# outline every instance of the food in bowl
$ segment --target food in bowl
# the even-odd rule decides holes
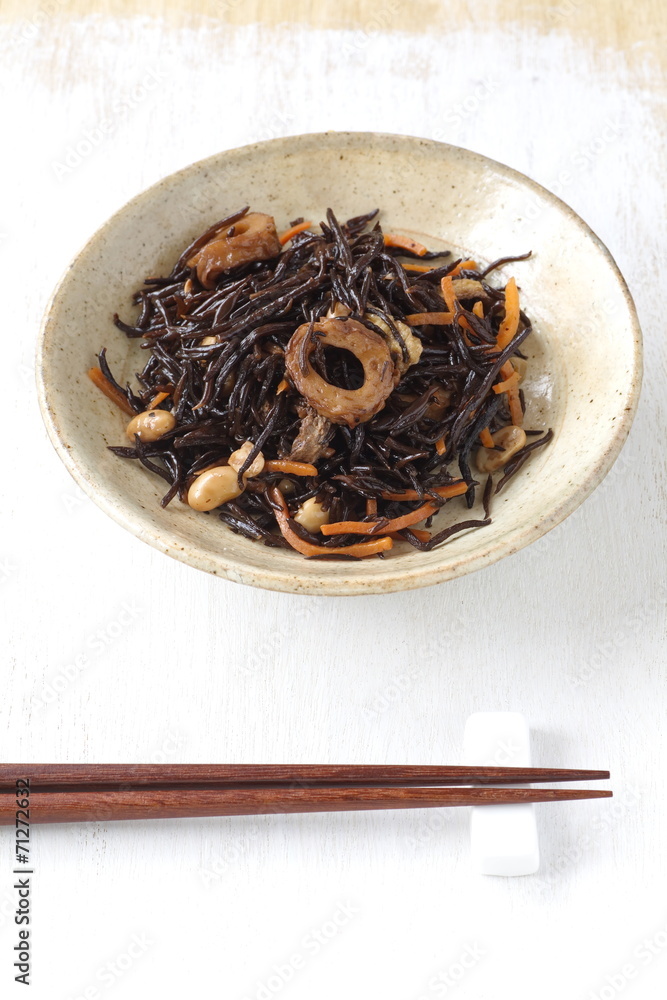
[[[470,259],[451,260],[450,251],[430,250],[409,236],[383,232],[375,211],[340,223],[331,209],[319,227],[298,218],[281,234],[270,214],[243,209],[209,228],[182,252],[168,277],[148,277],[133,298],[141,310],[133,326],[115,317],[116,324],[129,338],[138,338],[149,356],[133,387],[116,382],[103,348],[90,378],[127,413],[129,445],[110,448],[119,457],[136,461],[169,484],[161,505],[177,499],[200,512],[214,511],[233,531],[272,546],[289,546],[309,558],[381,556],[400,540],[427,552],[461,532],[490,524],[492,499],[537,449],[551,441],[551,431],[524,428],[523,378],[526,360],[520,348],[532,330],[513,277],[500,289],[487,280],[496,268],[529,256],[504,257],[485,267]],[[434,515],[448,502],[472,508],[480,491],[485,517],[465,518],[442,530],[431,531]]]

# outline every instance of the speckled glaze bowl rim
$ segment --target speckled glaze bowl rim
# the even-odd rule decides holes
[[[642,380],[642,334],[631,294],[616,261],[604,243],[573,209],[549,190],[512,167],[464,148],[416,136],[375,132],[326,131],[277,138],[229,149],[190,164],[164,177],[130,199],[93,233],[69,264],[49,299],[42,322],[37,346],[36,371],[38,402],[49,437],[56,451],[76,483],[106,513],[134,535],[171,557],[215,575],[249,585],[282,592],[326,596],[346,596],[393,593],[437,584],[489,566],[537,540],[575,511],[607,475],[626,440],[637,409]],[[277,571],[268,567],[243,566],[218,554],[204,553],[199,545],[188,547],[171,543],[165,533],[131,515],[109,490],[101,490],[91,482],[73,450],[62,438],[57,411],[50,403],[47,356],[54,347],[50,340],[49,320],[63,284],[92,241],[110,231],[120,216],[155,197],[190,173],[215,167],[220,161],[249,156],[252,151],[272,146],[291,154],[299,143],[316,140],[357,142],[366,136],[370,142],[416,143],[421,147],[446,148],[493,169],[496,173],[538,195],[570,218],[606,259],[627,304],[633,341],[627,394],[623,396],[618,419],[596,463],[578,484],[561,490],[563,496],[543,518],[492,542],[484,542],[480,534],[476,547],[458,558],[450,558],[444,549],[442,564],[402,569],[398,561],[386,561],[382,577],[369,577],[366,583],[359,575],[327,577],[325,571],[318,577],[299,579],[297,562],[292,573]]]

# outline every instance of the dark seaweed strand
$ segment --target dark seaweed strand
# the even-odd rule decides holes
[[[529,251],[521,255],[503,257],[496,260],[479,273],[480,280],[496,269],[506,264],[526,260],[530,258],[533,251]]]
[[[493,485],[493,479],[492,475],[488,475],[485,485],[483,495],[483,506],[485,518],[489,519],[491,505]]]
[[[491,518],[486,518],[482,520],[474,519],[462,521],[449,527],[434,535],[427,544],[427,552],[446,541],[454,535],[466,530],[488,526],[491,522]]]
[[[102,348],[98,354],[98,361],[99,367],[102,373],[113,386],[122,394],[126,397],[131,407],[138,413],[144,409],[141,399],[133,393],[130,386],[122,387],[113,376],[106,359],[106,348]]]
[[[307,322],[316,341],[314,325],[338,301],[347,305],[355,319],[382,334],[373,317],[388,324],[406,362],[409,354],[398,324],[411,312],[442,311],[440,280],[460,262],[437,263],[452,255],[447,251],[432,251],[418,259],[436,261],[432,272],[407,272],[401,262],[418,256],[399,248],[386,247],[376,210],[341,223],[330,209],[318,233],[314,227],[297,235],[276,259],[247,264],[219,277],[213,289],[204,289],[187,263],[199,248],[244,217],[247,207],[214,224],[186,248],[167,277],[149,277],[133,297],[140,311],[134,325],[116,318],[116,325],[130,338],[140,338],[148,359],[138,376],[139,395],[114,381],[103,350],[99,358],[101,370],[139,412],[159,391],[171,394],[160,406],[175,413],[177,428],[154,443],[112,448],[117,456],[136,460],[169,483],[162,504],[184,499],[196,472],[225,460],[246,440],[254,442],[238,481],[261,449],[266,459],[287,458],[305,412],[303,400],[291,386],[276,394],[285,376],[284,351],[295,328]],[[530,331],[530,321],[522,312],[520,333],[502,353],[493,350],[502,316],[503,291],[484,283],[491,306],[482,320],[458,302],[457,313],[467,319],[472,331],[466,341],[459,326],[413,328],[423,347],[421,360],[408,368],[382,410],[354,431],[338,424],[329,431],[316,478],[263,472],[240,496],[215,512],[231,530],[269,545],[287,544],[275,531],[275,518],[265,490],[282,483],[291,515],[308,498],[319,497],[335,520],[364,520],[367,500],[376,500],[379,522],[405,514],[430,498],[441,502],[434,489],[462,478],[470,485],[464,500],[472,506],[478,487],[469,466],[482,427],[499,428],[509,422],[503,400],[491,391],[503,362],[520,354],[519,347]],[[360,384],[344,353],[326,354],[316,345],[311,362],[333,383],[353,390]],[[484,486],[484,521],[463,521],[421,543],[409,528],[400,534],[419,549],[432,549],[459,531],[488,524],[492,485]],[[497,491],[550,435],[526,446],[507,465]],[[297,535],[327,548],[360,541],[358,536],[311,537],[293,521]],[[483,271],[465,271],[464,275],[481,279],[501,265],[527,256],[499,259]],[[390,501],[382,495],[410,489],[417,492],[417,501]],[[444,436],[448,450],[438,456],[434,444]],[[203,337],[215,337],[215,343],[202,346]]]
[[[534,450],[548,444],[553,439],[553,432],[550,428],[543,437],[538,440],[526,445],[512,457],[511,461],[507,463],[504,469],[504,474],[498,483],[495,490],[496,495],[504,488],[507,483],[519,470],[528,459]]]

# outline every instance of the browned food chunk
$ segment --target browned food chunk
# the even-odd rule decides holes
[[[305,415],[302,417],[298,433],[292,445],[289,456],[290,460],[314,464],[323,456],[330,438],[332,429],[331,421],[317,413],[313,408],[307,407]]]
[[[286,370],[296,388],[318,414],[337,424],[346,424],[351,428],[368,420],[383,407],[394,386],[394,367],[389,347],[382,337],[359,322],[348,318],[323,319],[311,325],[307,323],[300,326],[291,337],[285,353]],[[339,388],[325,381],[310,365],[310,356],[315,347],[314,335],[321,345],[347,350],[356,356],[364,371],[364,382],[361,388],[354,390]]]
[[[452,285],[456,298],[460,300],[482,299],[484,300],[488,298],[486,291],[480,281],[473,279],[462,278],[453,280]]]
[[[222,273],[244,264],[277,257],[282,251],[273,217],[262,213],[249,213],[227,230],[216,235],[187,261],[188,267],[196,267],[199,280],[203,287],[209,289],[213,288],[215,279]]]

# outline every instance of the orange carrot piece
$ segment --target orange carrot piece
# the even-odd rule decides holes
[[[93,367],[88,370],[88,375],[92,382],[113,402],[128,415],[132,417],[137,415],[125,396],[109,381],[99,368]]]
[[[515,280],[512,276],[507,283],[505,290],[505,316],[500,326],[497,341],[497,348],[501,350],[508,346],[508,345],[517,333],[520,315],[519,295]]]
[[[147,408],[149,411],[154,409],[162,402],[169,397],[170,393],[168,392],[158,392]]]
[[[466,493],[469,487],[465,482],[461,481],[448,485],[434,488],[429,491],[430,492],[444,498],[449,498],[462,495]],[[416,500],[421,499],[416,490],[407,490],[399,493],[391,493],[387,492],[382,494],[384,499],[395,500]]]
[[[511,387],[508,393],[508,399],[510,414],[513,425],[517,426],[521,426],[523,422],[523,412],[517,383],[517,385]]]
[[[484,307],[482,302],[483,301],[479,300],[474,303],[472,312],[479,318],[482,319],[484,318]]]
[[[293,237],[309,228],[313,223],[310,221],[306,221],[291,227],[279,235],[279,242],[283,245],[290,241]]]
[[[309,543],[296,534],[290,525],[289,512],[283,496],[276,487],[272,492],[274,497],[280,503],[280,507],[274,511],[277,522],[281,532],[286,541],[297,551],[307,557],[323,555],[345,555],[357,558],[363,558],[393,548],[393,540],[389,537],[383,537],[347,546],[338,546],[330,548]]]
[[[289,388],[289,383],[286,379],[282,379],[277,388],[276,393],[277,395],[285,391]]]
[[[318,470],[313,464],[298,462],[287,459],[279,460],[267,460],[263,469],[268,472],[280,472],[300,476],[309,476],[314,477],[318,475]]]
[[[453,287],[453,281],[451,275],[441,278],[441,289],[443,298],[449,310],[453,315],[455,312],[455,304],[456,300],[455,291]]]
[[[282,518],[278,513],[276,515],[281,532],[290,545],[306,557],[312,557],[322,555],[344,555],[356,558],[364,558],[392,548],[394,543],[391,537],[385,536],[370,540],[345,546],[336,546],[328,547],[311,544],[302,539],[291,529],[287,520]]]
[[[426,542],[430,540],[431,534],[428,530],[411,527],[409,530],[420,542]],[[406,540],[402,533],[394,532],[391,536],[402,540]]]
[[[523,410],[521,404],[518,386],[522,377],[514,368],[511,361],[507,361],[500,369],[500,373],[506,381],[511,383],[508,387],[508,402],[512,423],[516,426],[521,426],[523,422]],[[516,381],[512,376],[517,375]]]
[[[377,517],[377,500],[373,498],[367,498],[366,501],[366,517]]]
[[[435,442],[435,448],[438,455],[442,455],[445,453],[446,449],[444,437],[442,437]]]
[[[357,521],[344,521],[331,523],[321,526],[320,532],[326,536],[352,534],[371,535],[377,531],[377,526],[383,522],[377,521]],[[389,521],[384,526],[383,533],[389,532]],[[322,528],[326,528],[326,531],[321,531]]]
[[[483,446],[488,449],[493,449],[495,446],[493,439],[488,427],[484,427],[480,433],[480,440]]]
[[[419,325],[452,325],[454,318],[454,312],[428,312],[424,313],[410,314],[406,316],[406,321],[410,326]]]
[[[327,536],[345,534],[356,534],[371,535],[377,533],[396,532],[417,523],[439,510],[436,504],[427,502],[412,512],[390,520],[386,524],[381,521],[348,521],[338,522],[322,525],[320,531]]]
[[[518,387],[519,378],[519,374],[515,371],[509,378],[499,383],[496,383],[493,387],[493,391],[498,394],[508,392],[513,388]]]
[[[384,246],[408,250],[414,253],[418,256],[423,256],[428,252],[427,248],[410,237],[401,235],[391,234],[384,234]]]
[[[423,273],[428,273],[434,269],[431,265],[419,264],[410,262],[406,262],[402,264],[403,269],[407,271]]]
[[[479,269],[476,261],[471,259],[461,261],[450,273],[448,277],[455,277],[459,275],[463,269],[476,271]]]

